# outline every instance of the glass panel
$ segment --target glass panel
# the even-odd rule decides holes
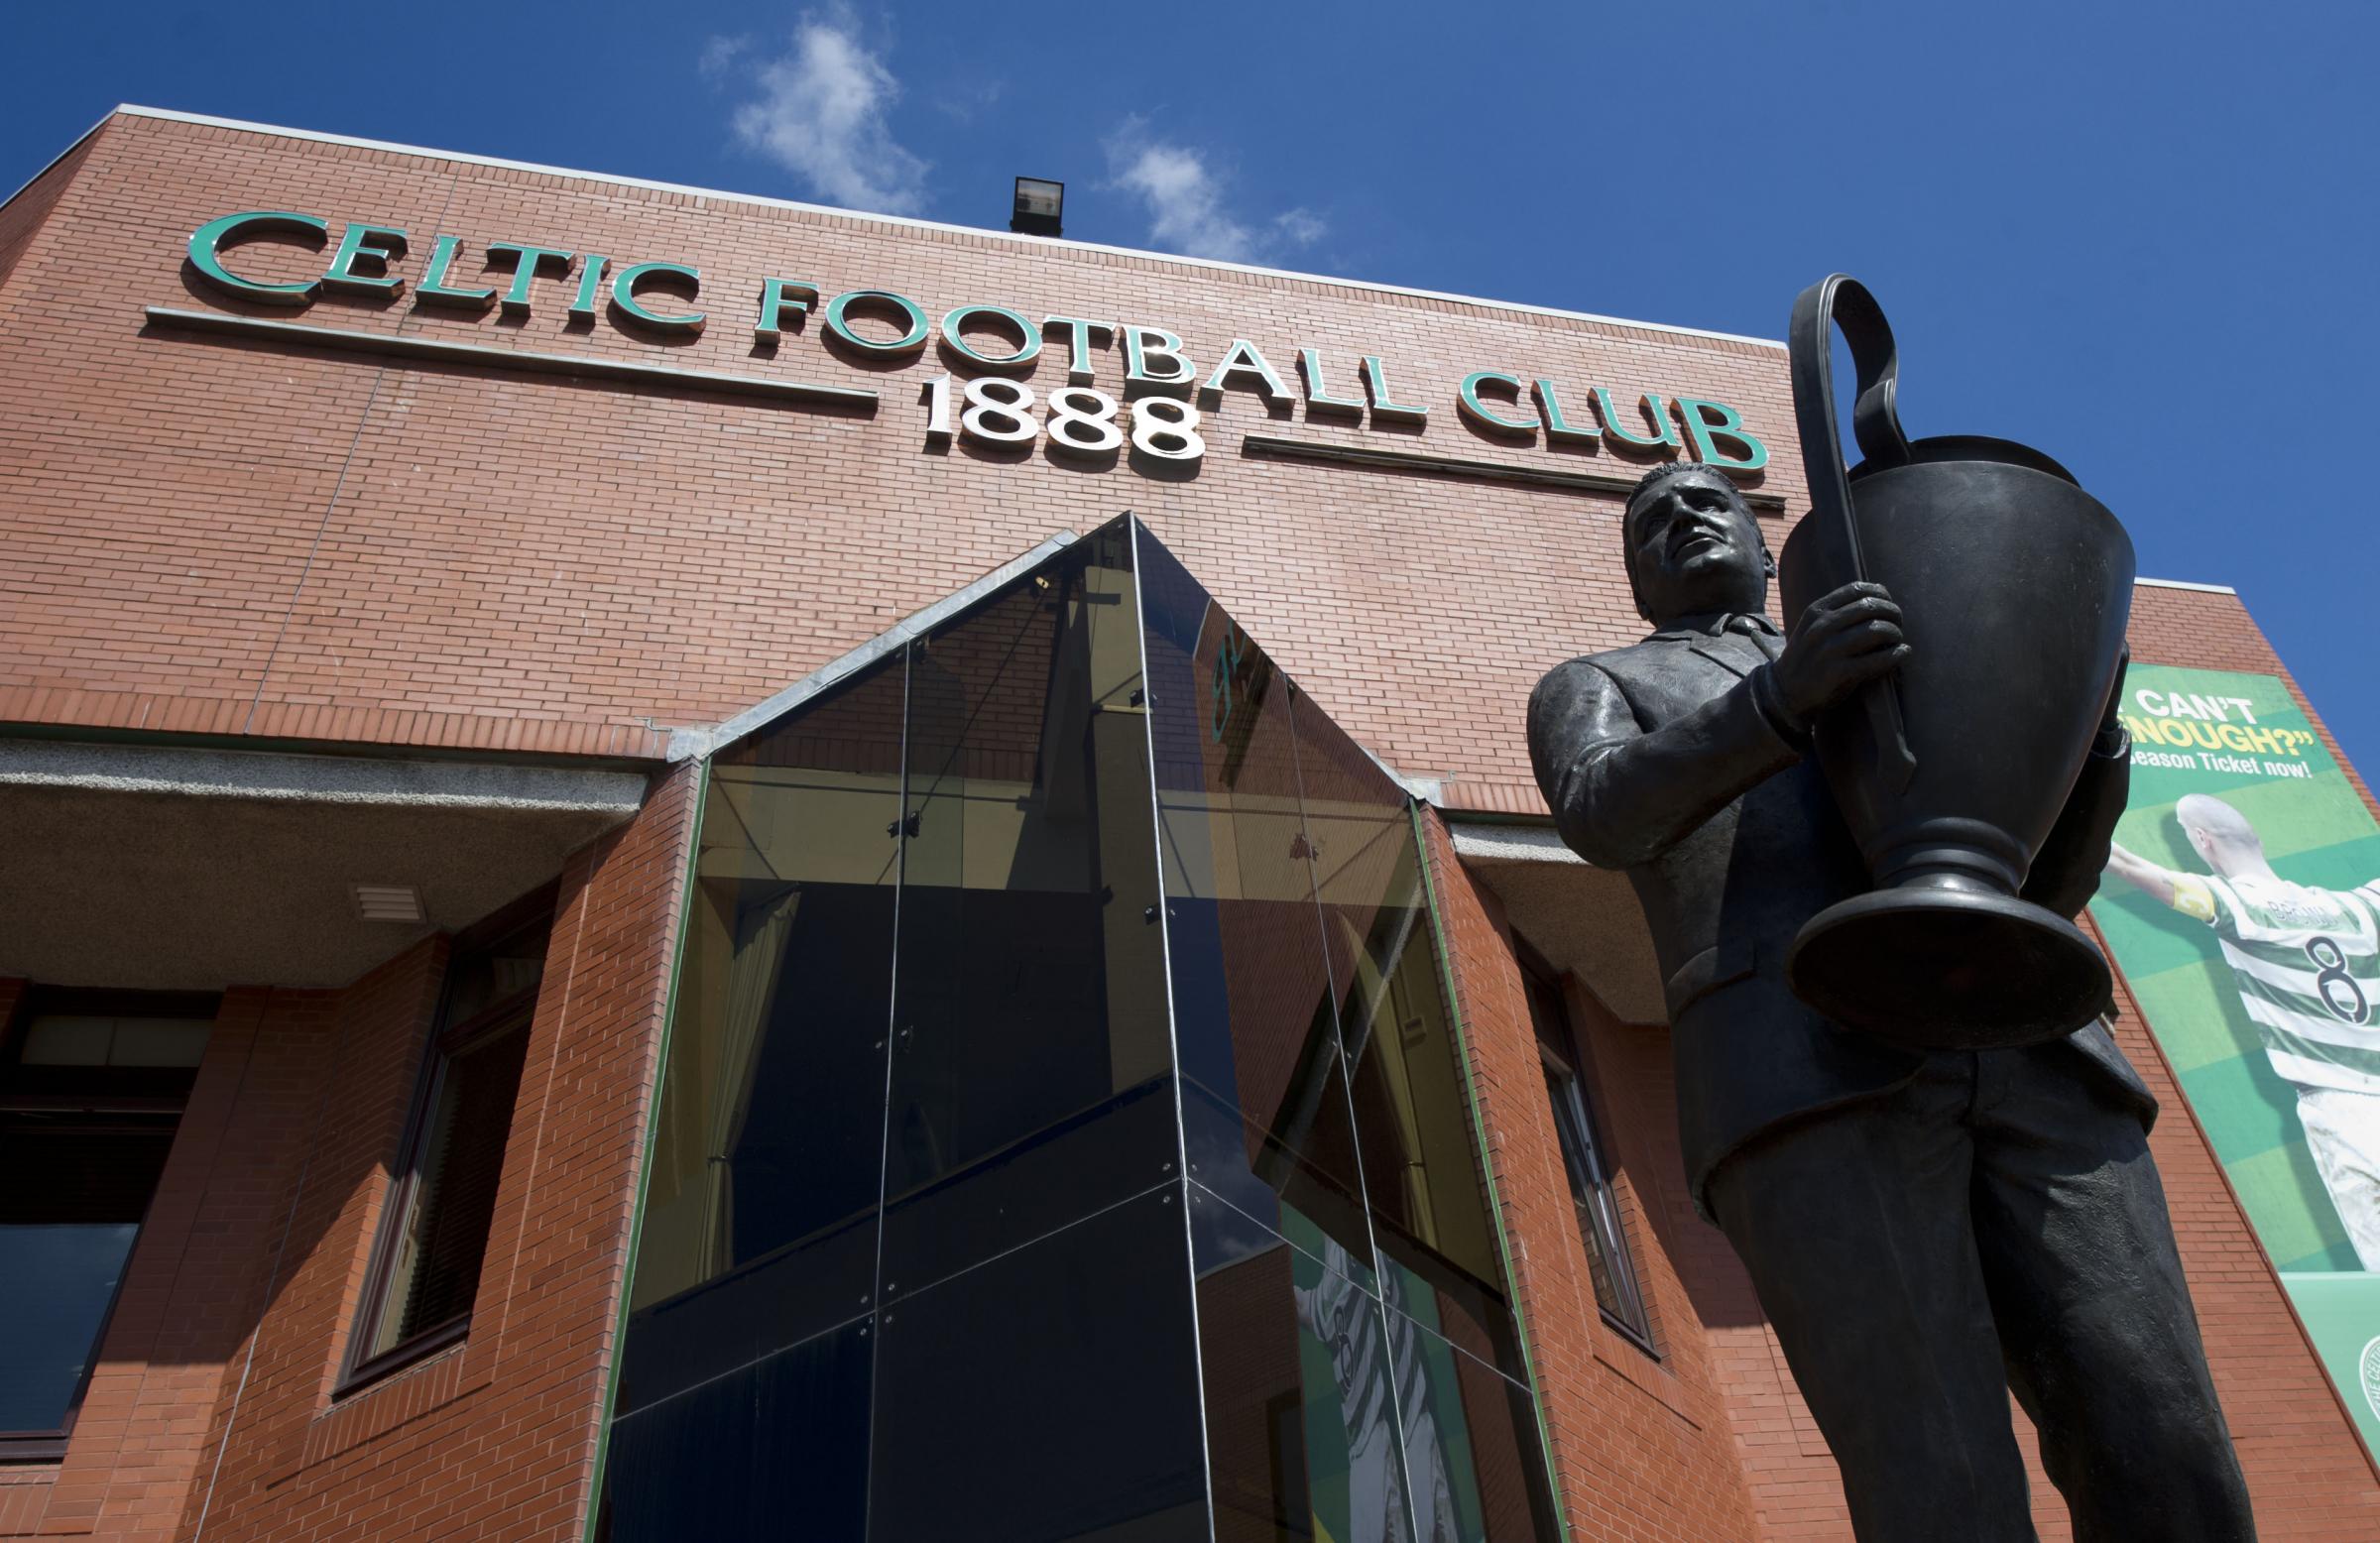
[[[0,1253],[9,1261],[0,1274],[0,1432],[44,1432],[59,1429],[74,1396],[139,1230],[138,1222],[106,1224],[0,1225]]]
[[[1471,1108],[1436,954],[1422,867],[1404,792],[1348,736],[1301,696],[1295,707],[1306,823],[1346,1056],[1354,1068],[1353,1094],[1366,1185],[1379,1250],[1436,1302],[1457,1341],[1488,1355],[1510,1375],[1525,1376],[1507,1298]]]
[[[1280,1207],[1281,1234],[1264,1229],[1219,1198],[1191,1187],[1209,1452],[1219,1542],[1309,1538],[1461,1540],[1554,1538],[1537,1433],[1526,1392],[1431,1330],[1428,1319],[1385,1310],[1350,1257],[1293,1207]],[[1420,1525],[1404,1531],[1408,1492]]]
[[[207,1019],[164,1019],[118,1018],[108,1061],[113,1066],[194,1068],[200,1066],[213,1023]]]
[[[1368,1257],[1371,1244],[1358,1202],[1363,1186],[1299,807],[1290,681],[1160,546],[1144,538],[1140,555],[1170,966],[1192,1162],[1199,1180],[1261,1216],[1271,1209],[1255,1188],[1288,1195],[1359,1257]]]
[[[605,1513],[597,1534],[615,1543],[762,1543],[797,1537],[828,1543],[864,1537],[867,1490],[871,1355],[870,1320],[862,1319],[802,1342],[679,1382],[634,1410],[624,1408],[612,1427]]]
[[[1179,1182],[1135,1198],[886,1307],[880,1336],[870,1536],[882,1543],[963,1538],[975,1543],[1098,1539],[1105,1543],[1168,1543],[1207,1538],[1198,1381]]]
[[[605,1473],[604,1527],[613,1540],[779,1538],[795,1516],[810,1537],[854,1540],[864,1533],[875,1297],[896,886],[905,665],[896,654],[713,757],[667,1055],[651,1139],[649,1178]]]
[[[200,1064],[213,1021],[207,1018],[123,1017],[72,1013],[43,1013],[27,1025],[19,1059],[24,1066],[105,1066],[135,1068],[195,1068]]]
[[[1600,1309],[1640,1340],[1649,1339],[1631,1263],[1611,1192],[1605,1178],[1582,1091],[1576,1079],[1547,1062],[1545,1078],[1594,1290]]]
[[[82,1117],[14,1112],[0,1115],[0,1172],[12,1180],[0,1189],[0,1432],[49,1432],[60,1429],[82,1381],[173,1139],[177,1116]]]
[[[1526,1389],[1419,1323],[1388,1315],[1398,1355],[1398,1405],[1418,1521],[1417,1536],[1424,1541],[1485,1539],[1487,1543],[1555,1543],[1560,1538],[1532,1400]]]
[[[1155,887],[1144,717],[1129,535],[1121,525],[1088,537],[1035,574],[911,647],[906,814],[887,1154],[884,1289],[888,1301],[1175,1175],[1179,1159]]]
[[[116,1021],[111,1017],[76,1014],[44,1014],[34,1019],[27,1027],[19,1058],[24,1065],[67,1065],[100,1066],[107,1065]]]
[[[865,1309],[873,1299],[898,838],[903,670],[897,656],[715,756],[653,1146],[632,1310],[640,1315],[706,1281],[748,1265],[787,1296],[771,1322],[772,1345],[793,1344]],[[633,1357],[641,1323],[631,1317],[629,1354]]]
[[[508,934],[458,956],[448,980],[442,1019],[447,1026],[462,1025],[484,1009],[536,986],[541,976],[550,934],[550,909],[540,907],[536,915]]]
[[[416,1161],[419,1185],[392,1259],[388,1300],[395,1308],[383,1314],[368,1354],[378,1355],[418,1334],[468,1314],[474,1301],[528,1043],[528,1022],[519,1025],[448,1059],[438,1076],[435,1099]]]

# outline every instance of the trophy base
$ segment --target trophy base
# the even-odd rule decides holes
[[[2092,1021],[2108,1002],[2112,978],[2103,957],[2078,926],[2042,907],[2009,895],[1968,889],[1914,887],[1875,890],[1830,906],[1801,927],[1786,958],[1787,978],[1797,997],[1839,1024],[1917,1050],[1969,1050],[2013,1048],[2055,1039]]]

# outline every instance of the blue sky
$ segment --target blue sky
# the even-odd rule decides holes
[[[2380,772],[2373,485],[2361,456],[2380,418],[2380,304],[2373,297],[2380,178],[2380,7],[2349,5],[1733,3],[1466,7],[1393,3],[789,6],[678,4],[253,10],[210,5],[24,5],[12,16],[0,93],[0,187],[14,187],[118,100],[661,179],[1001,226],[1014,174],[1066,179],[1068,235],[1777,338],[1797,290],[1834,268],[1866,280],[1893,317],[1904,360],[1903,415],[1912,432],[1992,432],[2050,450],[2127,522],[2147,575],[2234,584],[2356,762]]]

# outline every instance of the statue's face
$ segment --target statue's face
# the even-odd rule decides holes
[[[1722,473],[1697,473],[1672,477],[1632,506],[1626,518],[1625,536],[1638,594],[1649,618],[1658,626],[1679,617],[1719,611],[1757,613],[1763,608],[1773,566],[1748,506]]]

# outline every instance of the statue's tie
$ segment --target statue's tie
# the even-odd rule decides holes
[[[1763,624],[1763,620],[1747,614],[1739,614],[1728,617],[1724,630],[1746,637],[1764,656],[1773,660],[1780,651],[1779,642],[1772,628]]]

